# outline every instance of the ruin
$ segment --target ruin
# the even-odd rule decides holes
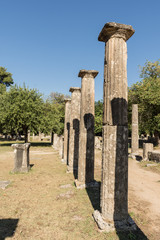
[[[99,71],[91,70],[80,70],[79,74],[78,76],[82,78],[81,83],[81,102],[80,123],[80,135],[79,152],[78,175],[78,181],[76,181],[76,186],[78,187],[83,185],[85,187],[90,183],[94,183],[94,126],[95,104],[95,88],[94,79],[97,75]]]
[[[99,228],[105,231],[120,230],[128,230],[135,229],[136,226],[134,222],[128,214],[128,125],[127,106],[128,100],[127,77],[127,47],[126,42],[134,33],[133,26],[111,22],[105,24],[98,38],[99,41],[105,42],[104,80],[104,87],[103,85],[104,96],[103,137],[102,164],[101,196],[100,201],[101,211],[96,210],[93,214],[93,216]]]
[[[63,162],[67,164],[68,164],[69,152],[69,139],[70,135],[69,137],[70,131],[70,119],[71,103],[71,99],[65,99],[65,116],[64,131],[64,157]]]
[[[71,99],[71,103],[70,120],[70,129],[69,148],[69,159],[67,167],[67,172],[71,172],[74,173],[75,178],[77,175],[78,162],[79,152],[79,130],[80,114],[80,110],[81,92],[81,88],[77,87],[71,87],[69,91],[72,93]]]
[[[59,138],[58,134],[54,133],[53,140],[53,147],[55,150],[59,150],[59,146],[60,142],[59,143]]]
[[[61,135],[59,137],[59,155],[61,159],[61,161],[62,161],[64,153],[64,137],[65,136]]]
[[[132,107],[132,130],[131,145],[131,155],[129,155],[133,158],[135,158],[137,154],[138,156],[139,154],[139,140],[138,125],[138,104],[133,104]]]
[[[151,143],[143,143],[143,161],[148,161],[149,159],[148,154],[149,152],[153,152],[153,144]]]
[[[28,130],[28,142],[32,141],[31,140],[31,137],[30,130]]]
[[[30,143],[26,143],[24,144],[13,144],[11,145],[14,150],[14,168],[12,172],[16,173],[17,172],[28,172],[30,170],[30,166],[29,153]]]

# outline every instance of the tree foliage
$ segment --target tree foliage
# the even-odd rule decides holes
[[[159,61],[153,62],[146,61],[145,66],[141,68],[141,72],[140,76],[143,78],[142,81],[138,82],[137,83],[132,85],[129,89],[129,123],[131,123],[131,112],[132,104],[138,104],[139,112],[139,125],[140,133],[156,134],[160,134],[160,63]]]
[[[15,86],[11,87],[9,91],[0,96],[0,110],[1,108],[0,114],[1,128],[3,132],[4,133],[17,134],[21,132],[26,135],[25,136],[25,141],[27,141],[28,130],[38,131],[42,121],[43,121],[44,106],[44,102],[43,101],[42,96],[37,90],[33,89],[29,89],[24,86],[23,87],[19,87],[15,85]]]
[[[9,72],[7,72],[7,69],[3,67],[0,67],[0,93],[3,94],[1,93],[5,92],[7,86],[8,88],[12,83],[13,85],[13,81],[12,74]]]
[[[58,135],[63,134],[64,128],[64,124],[65,108],[65,104],[64,99],[68,97],[69,96],[60,93],[54,92],[52,92],[49,97],[46,101],[45,105],[45,109],[44,120],[41,126],[41,129],[43,133],[52,132],[58,134]]]
[[[101,136],[102,134],[102,130],[103,114],[103,102],[99,100],[100,101],[95,102],[95,135],[97,135]]]

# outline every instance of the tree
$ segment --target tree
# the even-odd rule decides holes
[[[69,97],[68,95],[60,94],[62,93],[52,92],[48,98],[45,103],[45,109],[44,120],[41,126],[41,128],[42,132],[47,133],[52,132],[58,134],[58,135],[63,134],[64,128],[64,124],[65,108],[65,104],[64,99]]]
[[[103,114],[103,102],[99,100],[100,101],[95,102],[95,135],[103,136],[102,135],[102,130]]]
[[[139,125],[140,133],[144,133],[153,134],[158,138],[160,135],[160,62],[158,61],[151,63],[153,62],[146,61],[145,66],[141,68],[141,72],[140,76],[143,78],[142,81],[138,82],[137,83],[132,85],[129,89],[129,119],[131,120],[130,115],[131,117],[131,105],[135,103],[136,104],[138,104],[139,112]]]
[[[22,131],[25,135],[25,142],[29,141],[28,140],[28,130],[38,131],[42,121],[43,121],[44,106],[44,102],[42,98],[42,96],[37,90],[33,89],[29,89],[24,86],[23,87],[19,87],[15,85],[11,87],[9,91],[0,96],[0,110],[1,108],[0,115],[1,127],[3,131],[3,133],[8,133],[12,134],[15,133],[17,134]]]
[[[12,74],[9,72],[7,72],[7,69],[3,67],[0,67],[0,92],[1,94],[6,91],[6,87],[8,87],[12,84],[13,84]]]

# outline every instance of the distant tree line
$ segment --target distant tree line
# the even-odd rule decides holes
[[[32,133],[38,134],[40,132],[47,134],[53,133],[62,134],[64,126],[64,108],[65,104],[64,101],[65,95],[60,93],[51,93],[47,100],[44,100],[43,96],[38,90],[34,89],[30,89],[24,85],[22,86],[13,85],[12,73],[7,72],[6,68],[0,67],[0,134],[9,134],[12,136],[16,135],[17,136],[24,134],[26,143],[29,129]],[[8,91],[6,87],[10,87]]]
[[[128,88],[128,119],[129,135],[131,134],[132,108],[132,104],[138,104],[139,118],[139,135],[143,134],[153,136],[156,138],[158,144],[160,144],[160,102],[160,60],[153,62],[147,61],[143,67],[140,67],[140,76],[142,79],[141,81],[134,84]],[[99,101],[95,103],[95,133],[98,135],[102,135],[102,129],[103,107],[103,101]]]
[[[143,67],[140,67],[141,72],[140,76],[142,79],[141,81],[134,84],[129,88],[128,97],[129,103],[128,101],[129,119],[129,129],[131,129],[131,116],[132,104],[138,104],[139,116],[139,133],[142,134],[149,134],[150,136],[154,136],[159,142],[160,132],[160,62],[158,61],[153,62],[147,61]]]
[[[8,70],[0,66],[0,133],[14,135],[25,134],[25,141],[27,141],[27,136],[28,130],[34,133],[42,132],[46,134],[54,133],[63,134],[64,126],[65,107],[64,98],[70,97],[60,93],[52,92],[49,97],[45,100],[40,92],[35,89],[30,89],[25,86],[21,87],[13,84],[12,74],[6,71]],[[160,61],[152,62],[147,61],[143,67],[141,67],[141,72],[140,76],[142,80],[132,85],[128,90],[128,107],[129,131],[131,131],[131,124],[132,104],[138,104],[139,112],[139,134],[146,134],[153,135],[159,139],[160,135]],[[103,104],[103,100],[95,102],[95,134],[101,136],[102,134]],[[8,86],[10,88],[6,90]]]

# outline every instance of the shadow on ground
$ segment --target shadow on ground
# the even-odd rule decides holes
[[[47,147],[52,145],[51,142],[30,142],[32,147]],[[11,146],[13,144],[20,144],[18,143],[23,144],[24,144],[24,141],[9,141],[5,142],[0,142],[0,146]]]
[[[0,219],[0,240],[6,240],[4,239],[10,237],[14,236],[15,230],[16,230],[19,219]]]
[[[137,230],[135,231],[124,231],[126,232],[116,230],[116,233],[119,238],[119,240],[148,240],[148,239],[138,226],[136,224]],[[86,191],[90,200],[91,203],[94,210],[96,210],[100,211],[100,192],[101,184],[99,181],[99,187],[95,188],[86,188]]]
[[[99,187],[95,187],[94,189],[94,187],[88,188],[86,188],[86,191],[87,193],[93,208],[95,209],[93,210],[97,210],[100,211],[100,188],[101,184],[102,183],[98,182],[99,183]]]
[[[53,145],[51,143],[51,142],[31,142],[31,146],[34,147],[45,147]]]
[[[31,168],[35,165],[34,164],[30,164],[30,169],[33,169]]]

